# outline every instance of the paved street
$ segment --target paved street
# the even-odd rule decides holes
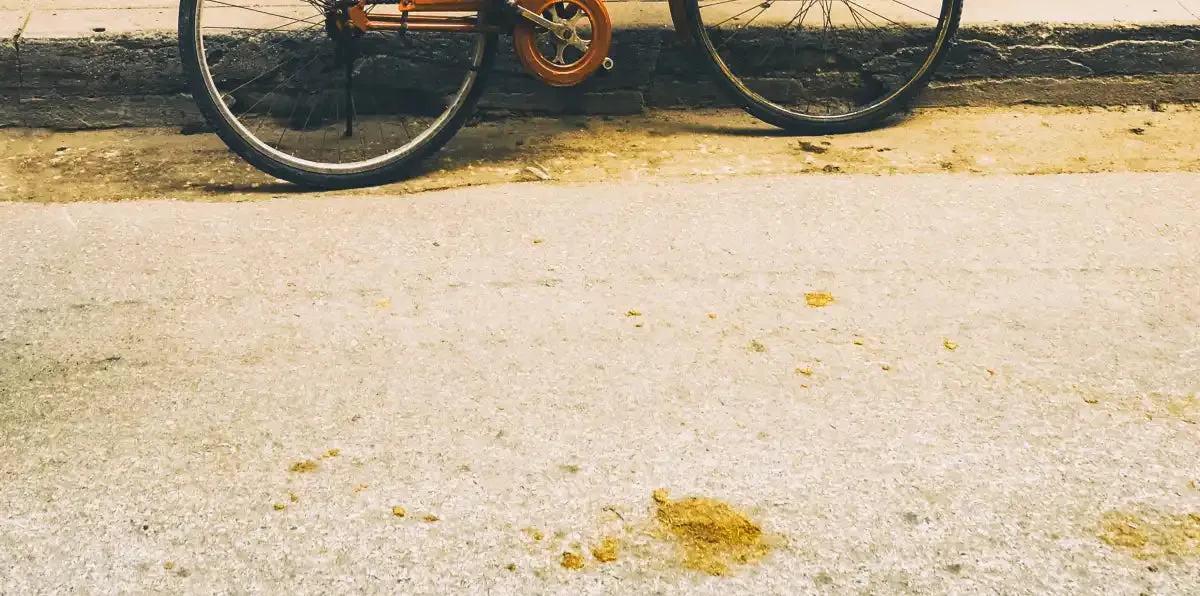
[[[1185,594],[1200,582],[1200,400],[1200,209],[1200,174],[1112,174],[1077,176],[802,176],[588,186],[505,185],[399,197],[289,199],[244,203],[0,204],[0,593],[233,592],[464,594],[766,594],[829,593]],[[671,535],[653,490],[725,502],[761,528],[764,555],[731,560],[724,576],[689,569],[686,539]],[[607,536],[621,545],[615,562],[590,552]]]

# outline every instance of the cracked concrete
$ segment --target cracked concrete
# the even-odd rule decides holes
[[[30,15],[17,11],[0,11],[0,81],[16,81],[15,89],[0,85],[0,105],[17,105],[20,100],[20,90],[22,83],[21,62],[18,41]],[[4,123],[0,117],[0,126]]]
[[[1200,74],[1200,43],[1193,39],[1177,40],[1126,40],[1110,41],[1096,46],[1074,47],[1051,44],[1030,45],[1016,44],[1006,46],[974,36],[968,32],[957,44],[950,59],[941,71],[944,80],[968,78],[1004,78],[1050,76],[1064,77],[1121,75]]]

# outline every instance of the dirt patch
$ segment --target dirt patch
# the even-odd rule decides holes
[[[352,194],[397,194],[531,180],[526,168],[536,162],[555,183],[561,180],[677,179],[808,173],[817,175],[942,173],[1015,174],[1200,171],[1200,158],[1193,149],[1200,132],[1200,107],[1164,106],[1155,111],[1148,108],[1060,108],[1032,107],[926,109],[894,126],[803,145],[737,110],[654,111],[641,116],[589,120],[585,128],[561,118],[524,118],[485,123],[462,130],[448,146],[430,159],[420,174],[404,182]],[[134,129],[64,133],[12,129],[0,131],[0,200],[43,202],[153,200],[245,201],[293,195],[301,190],[256,171],[227,150],[213,134],[181,136],[176,130]],[[694,150],[699,143],[711,148],[704,153]],[[1143,128],[1144,134],[1129,134],[1132,128]],[[513,138],[531,141],[515,147]]]
[[[1161,394],[1152,394],[1152,400],[1160,403],[1167,416],[1183,421],[1189,424],[1196,424],[1200,417],[1200,402],[1193,393],[1183,397],[1171,396],[1165,396]]]
[[[319,467],[315,461],[311,460],[306,460],[302,461],[296,462],[289,467],[289,471],[296,473],[311,473],[317,471]]]
[[[593,560],[599,564],[613,563],[620,559],[629,559],[634,566],[649,565],[657,569],[694,570],[714,576],[732,576],[734,566],[757,563],[780,543],[780,537],[767,535],[754,521],[725,503],[710,498],[694,497],[672,500],[666,490],[656,490],[653,494],[653,507],[648,518],[628,520],[610,507],[603,508],[615,514],[604,531],[592,535],[589,549],[585,551],[584,541],[575,541],[560,547],[569,534],[561,531],[554,532],[553,539],[541,553],[558,558],[559,565],[567,569],[583,569],[586,565],[585,553],[589,552]],[[532,528],[522,528],[522,532],[534,539],[531,546],[544,538],[543,532]]]
[[[824,154],[828,152],[828,148],[806,141],[801,140],[798,145],[801,151],[818,154]]]
[[[1098,538],[1111,547],[1126,552],[1137,559],[1146,560],[1168,557],[1200,557],[1200,513],[1170,514],[1151,512],[1143,514],[1115,511],[1110,511],[1102,517]]]
[[[1160,392],[1138,393],[1123,393],[1084,384],[1071,385],[1070,391],[1078,395],[1085,404],[1116,407],[1122,410],[1136,412],[1147,420],[1161,419],[1178,421],[1191,425],[1200,424],[1200,399],[1194,394],[1184,395]]]
[[[666,491],[661,489],[654,492],[653,499],[656,509],[656,519],[663,529],[676,539],[683,552],[683,566],[715,576],[729,575],[731,565],[743,565],[756,562],[768,554],[770,548],[760,527],[744,515],[738,512],[725,503],[708,498],[690,497],[672,501]]]

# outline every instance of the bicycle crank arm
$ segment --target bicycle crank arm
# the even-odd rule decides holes
[[[556,23],[545,18],[525,8],[513,3],[513,6],[520,16],[539,25],[556,34],[561,38],[569,28],[566,24]]]
[[[521,6],[517,6],[517,11],[520,16],[541,26],[553,33],[562,40],[575,47],[582,52],[586,52],[589,46],[588,42],[579,38],[573,34],[571,27],[564,23],[556,23],[545,18],[540,15]]]
[[[557,23],[545,18],[540,15],[521,6],[517,5],[515,1],[508,4],[514,8],[521,17],[545,28],[556,36],[561,40],[576,48],[581,52],[586,52],[590,46],[589,42],[579,38],[568,24],[564,23]],[[605,59],[609,62],[612,60]]]

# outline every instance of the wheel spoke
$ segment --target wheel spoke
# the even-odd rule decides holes
[[[286,16],[258,9],[233,4],[219,0],[207,0],[207,2],[226,7],[235,8],[263,15],[276,17],[287,20],[288,19],[292,19],[293,17]]]
[[[961,10],[961,0],[700,0],[698,25],[704,49],[716,66],[718,73],[736,82],[729,88],[752,105],[767,107],[782,120],[800,122],[854,119],[882,111],[881,106],[890,105],[902,89],[915,88],[909,83],[925,77],[933,58],[947,48],[947,30],[957,24],[943,16]]]
[[[181,40],[196,39],[201,43],[182,44],[195,67],[192,83],[210,91],[195,99],[217,108],[210,111],[238,132],[231,145],[241,142],[252,163],[275,173],[294,171],[333,179],[385,170],[395,170],[448,140],[445,134],[432,134],[460,124],[462,111],[472,109],[477,94],[470,91],[480,80],[483,55],[494,50],[494,35],[423,31],[358,33],[344,12],[314,13],[314,6],[323,11],[325,0],[280,2],[260,6],[252,0],[180,0],[187,6],[195,6],[196,22],[189,31],[181,31]],[[579,18],[559,8],[554,11],[558,21]]]
[[[355,114],[352,85],[353,81],[353,60],[348,58],[345,67],[345,107],[346,115],[344,137],[349,138],[353,136],[354,126],[353,127]]]

